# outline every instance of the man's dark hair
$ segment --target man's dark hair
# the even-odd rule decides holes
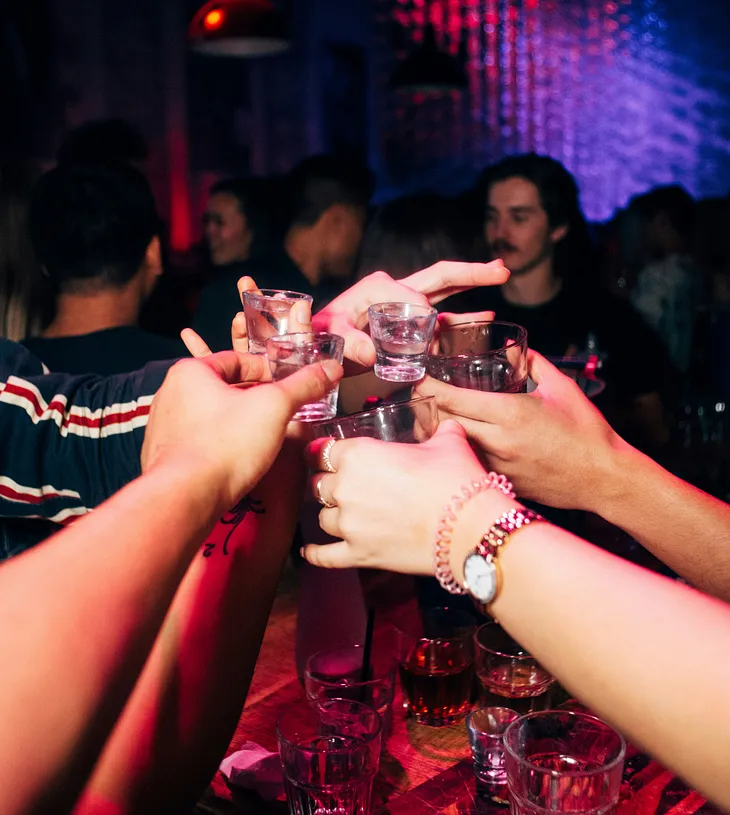
[[[682,238],[687,241],[691,239],[694,229],[696,210],[696,203],[690,194],[680,185],[657,186],[645,194],[633,197],[629,206],[647,222],[652,220],[660,214],[664,214],[671,225]]]
[[[278,222],[277,210],[281,199],[279,179],[258,177],[244,179],[233,177],[220,180],[211,186],[209,195],[222,194],[230,195],[237,200],[239,209],[244,216],[253,235],[252,254],[256,254],[262,246],[262,251],[268,251],[268,242],[279,237],[283,228]]]
[[[339,204],[366,208],[374,190],[374,175],[368,168],[342,158],[326,155],[317,155],[304,160],[293,169],[286,178],[289,217],[288,226],[312,226],[330,207]]]
[[[29,220],[31,239],[39,260],[54,283],[63,291],[88,289],[90,285],[99,288],[123,286],[137,273],[144,259],[148,245],[154,236],[159,236],[161,228],[152,193],[144,176],[132,167],[124,164],[61,164],[40,178],[32,191]]]
[[[555,245],[554,264],[557,275],[572,285],[585,285],[594,283],[597,270],[597,261],[595,249],[580,203],[579,189],[573,176],[560,162],[550,157],[529,153],[506,157],[483,172],[480,181],[483,191],[482,199],[486,208],[489,190],[493,184],[515,177],[522,178],[536,185],[551,230],[564,226],[569,227],[566,236]]]
[[[358,267],[360,277],[379,270],[385,271],[395,279],[400,279],[442,260],[466,260],[466,249],[460,244],[455,203],[438,194],[423,193],[394,199],[380,206],[365,230]]]
[[[70,130],[65,136],[57,152],[58,163],[126,163],[143,162],[148,158],[149,150],[144,137],[135,126],[120,117],[90,121]]]

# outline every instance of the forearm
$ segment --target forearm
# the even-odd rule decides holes
[[[5,622],[0,637],[0,688],[7,703],[0,714],[0,764],[4,781],[0,786],[0,812],[63,812],[80,791],[134,684],[192,554],[220,510],[205,480],[190,468],[165,466],[128,485],[101,509],[0,568],[0,614]],[[36,760],[42,744],[43,761]]]
[[[699,589],[725,600],[730,600],[730,506],[708,495],[669,473],[651,459],[619,440],[607,462],[606,472],[600,477],[600,485],[592,494],[590,508],[610,523],[623,529],[661,560]]]
[[[244,704],[278,582],[291,545],[298,514],[303,478],[300,450],[285,447],[273,468],[253,492],[248,512],[238,526],[218,524],[188,570],[139,681],[86,789],[91,798],[115,804],[119,813],[178,812],[192,808],[213,775],[231,739]],[[80,805],[77,815],[86,811]]]
[[[614,557],[549,524],[534,524],[515,533],[500,555],[504,587],[491,609],[502,625],[584,703],[719,804],[730,806],[730,797],[724,779],[730,754],[730,711],[725,690],[730,679],[730,658],[722,644],[730,641],[730,613],[723,603]],[[504,508],[507,499],[489,496],[472,502],[451,558],[459,580],[462,576],[457,564]]]

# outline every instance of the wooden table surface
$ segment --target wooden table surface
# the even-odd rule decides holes
[[[471,815],[475,813],[505,813],[509,811],[477,800],[466,729],[463,723],[441,728],[424,727],[405,717],[402,706],[402,696],[398,685],[394,706],[393,726],[374,786],[372,811],[374,815],[400,815],[423,812],[446,815]],[[243,742],[252,741],[273,752],[277,750],[275,730],[276,721],[292,704],[306,697],[297,676],[295,656],[297,597],[296,586],[291,582],[276,600],[267,629],[246,705],[228,752],[235,752]],[[690,790],[676,777],[637,751],[629,751],[619,815],[720,815],[719,811],[697,793]],[[284,799],[266,802],[253,792],[232,787],[219,772],[195,811],[195,815],[264,815],[289,812]],[[411,581],[406,578],[389,578],[388,594],[399,599],[381,605],[377,618],[375,646],[380,638],[386,636],[394,620],[415,611]]]

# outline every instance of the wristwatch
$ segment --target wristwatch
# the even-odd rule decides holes
[[[490,528],[473,551],[466,557],[463,568],[466,590],[479,605],[486,606],[494,601],[501,587],[501,572],[498,562],[499,549],[507,542],[510,535],[522,527],[545,520],[533,510],[521,509],[512,509],[501,516]]]

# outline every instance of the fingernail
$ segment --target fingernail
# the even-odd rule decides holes
[[[334,386],[339,379],[339,375],[341,368],[340,364],[334,360],[325,360],[320,364],[330,384]]]
[[[302,546],[299,550],[299,555],[303,558],[305,557],[304,552],[305,554],[305,550]]]
[[[366,366],[370,365],[372,361],[372,357],[371,348],[368,342],[363,340],[358,345],[356,349],[355,356],[360,363]]]

